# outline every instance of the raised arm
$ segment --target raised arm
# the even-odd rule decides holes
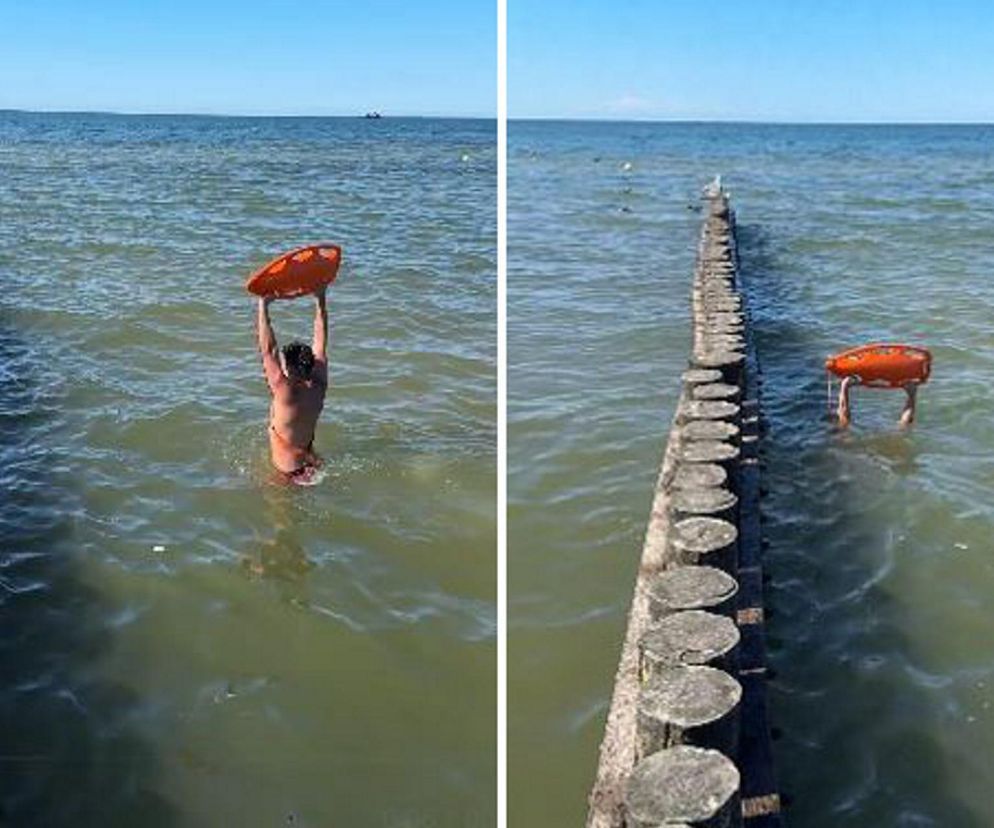
[[[320,377],[327,381],[327,350],[328,328],[328,317],[326,303],[326,288],[321,288],[315,295],[316,304],[315,311],[312,349],[315,359],[315,371],[319,373]]]
[[[271,300],[267,298],[260,298],[258,303],[257,322],[258,341],[264,372],[270,389],[275,392],[277,388],[285,379],[279,362],[277,341],[271,325],[268,306]]]

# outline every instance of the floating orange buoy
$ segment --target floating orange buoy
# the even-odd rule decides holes
[[[332,283],[337,276],[341,261],[342,247],[332,244],[323,244],[297,248],[281,255],[254,273],[247,281],[245,287],[249,292],[262,297],[279,298],[293,298],[312,293],[319,288]]]
[[[826,360],[825,367],[831,373],[839,377],[858,377],[862,386],[882,388],[898,388],[908,384],[923,384],[929,379],[932,356],[927,349],[903,344],[887,343],[874,343],[844,351]]]

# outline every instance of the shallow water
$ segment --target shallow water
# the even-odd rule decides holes
[[[72,116],[0,114],[0,439],[5,497],[0,509],[0,731],[4,733],[3,813],[11,825],[285,825],[455,826],[492,824],[495,813],[495,157],[492,121]],[[265,427],[268,398],[253,340],[254,307],[241,287],[246,274],[284,248],[321,239],[343,244],[346,264],[330,292],[332,385],[315,441],[327,470],[313,488],[279,486],[269,476]],[[278,338],[309,338],[312,306],[304,301],[273,306]]]
[[[990,331],[994,291],[986,270],[994,245],[994,129],[986,127],[862,127],[513,123],[510,130],[509,201],[510,792],[512,825],[568,826],[583,820],[657,468],[689,348],[688,291],[699,215],[691,207],[701,184],[720,171],[738,209],[743,266],[764,373],[768,551],[772,719],[785,735],[776,745],[782,790],[791,796],[790,825],[982,826],[994,808],[994,672],[990,628],[994,598],[994,427],[994,339]],[[855,391],[855,428],[841,435],[825,421],[824,356],[872,338],[927,343],[935,357],[934,379],[919,395],[919,421],[909,436],[896,430],[900,394]]]

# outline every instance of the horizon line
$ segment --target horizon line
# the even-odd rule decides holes
[[[387,113],[374,109],[363,113],[256,113],[159,111],[116,110],[112,109],[38,109],[0,106],[0,113],[10,113],[44,115],[104,115],[126,117],[201,117],[228,118],[281,118],[292,119],[315,118],[349,118],[366,119],[367,114],[378,113],[379,119],[414,118],[431,118],[461,120],[496,120],[496,115],[446,114],[431,114]]]
[[[507,122],[551,122],[696,125],[706,124],[721,125],[815,126],[994,126],[994,120],[805,120],[704,117],[637,117],[550,115],[508,115]],[[0,114],[12,113],[35,115],[102,115],[120,117],[179,117],[305,119],[336,118],[349,119],[367,119],[367,114],[378,113],[380,117],[368,119],[400,119],[498,120],[496,115],[463,114],[385,113],[372,109],[367,113],[246,113],[191,111],[153,111],[98,109],[38,109],[0,106]]]
[[[736,125],[801,126],[994,126],[994,119],[977,121],[959,120],[804,120],[703,117],[699,118],[661,117],[634,117],[624,118],[609,116],[537,116],[533,115],[515,116],[508,115],[508,121],[604,123],[649,124],[683,124],[688,125],[711,124]]]

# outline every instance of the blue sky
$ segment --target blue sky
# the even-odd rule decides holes
[[[974,0],[819,0],[547,0],[531,2],[508,0],[508,93],[510,117],[540,117],[794,121],[994,121],[994,2]]]
[[[0,56],[0,108],[239,114],[356,114],[375,109],[388,114],[494,116],[496,111],[496,6],[494,0],[338,0],[173,0],[169,2],[126,0],[0,0],[0,24],[4,41]]]
[[[994,2],[973,0],[606,0],[508,0],[509,108],[512,117],[801,121],[994,121]],[[4,47],[0,52],[0,108],[249,114],[357,114],[374,108],[389,114],[494,115],[496,92],[496,0],[359,0],[176,0],[170,4],[123,0],[0,0]]]

